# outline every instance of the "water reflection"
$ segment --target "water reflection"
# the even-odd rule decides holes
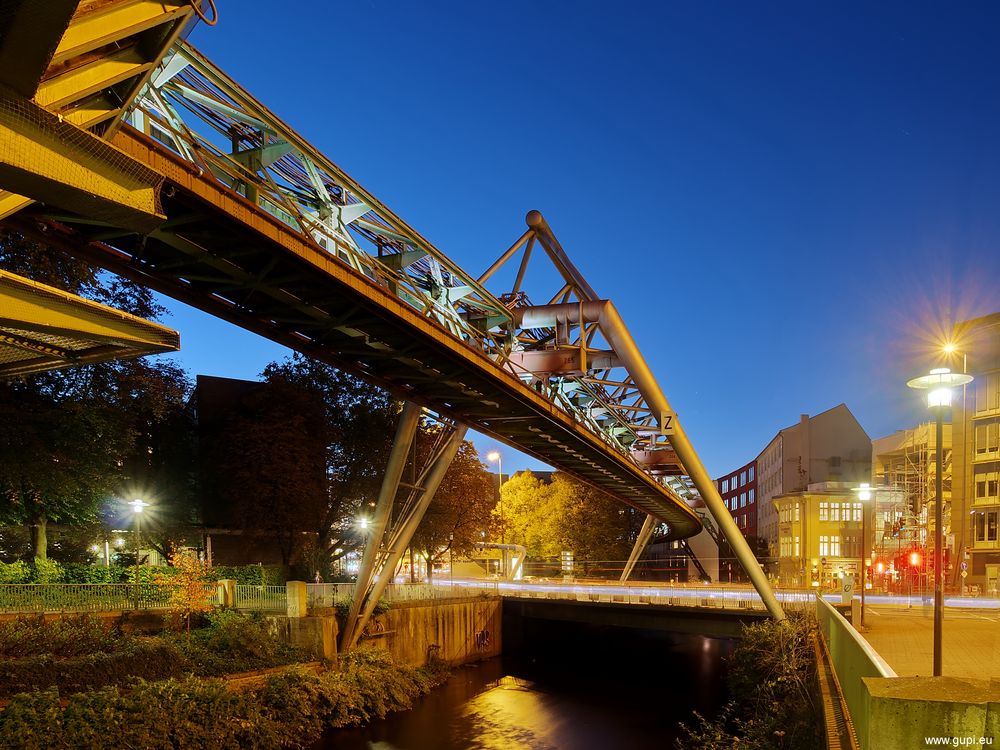
[[[317,747],[351,750],[601,750],[624,748],[631,750],[662,750],[673,745],[679,719],[689,720],[693,708],[711,716],[724,700],[722,657],[731,651],[731,641],[636,631],[587,633],[563,629],[554,641],[538,637],[535,650],[457,669],[452,678],[441,688],[420,701],[415,708],[362,729],[328,733]]]

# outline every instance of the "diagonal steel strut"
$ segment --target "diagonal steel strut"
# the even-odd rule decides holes
[[[350,610],[341,640],[341,651],[349,651],[356,645],[386,587],[389,583],[424,514],[464,438],[467,427],[461,424],[447,425],[437,447],[413,484],[410,501],[404,504],[400,515],[392,529],[389,523],[407,456],[417,431],[421,407],[406,401],[397,428],[376,507],[375,517],[370,527],[372,532],[364,553]]]

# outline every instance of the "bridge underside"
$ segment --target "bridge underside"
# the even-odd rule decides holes
[[[116,135],[112,144],[165,176],[174,189],[161,198],[168,221],[144,237],[96,220],[36,207],[15,217],[14,226],[170,296],[278,342],[387,387],[400,398],[418,403],[481,431],[576,476],[668,524],[671,539],[687,537],[701,529],[696,514],[599,437],[577,426],[574,418],[507,372],[485,353],[443,334],[438,324],[403,303],[391,290],[362,276],[336,258],[300,238],[283,223],[127,126]]]
[[[505,643],[513,647],[523,635],[526,624],[533,620],[582,623],[591,625],[662,631],[726,638],[739,637],[743,625],[770,619],[770,615],[764,610],[717,610],[705,607],[642,605],[607,602],[581,602],[562,600],[536,600],[505,597],[503,603],[503,626]]]

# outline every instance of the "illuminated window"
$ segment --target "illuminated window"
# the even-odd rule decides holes
[[[841,519],[841,504],[835,502],[830,504],[830,520],[838,523]]]
[[[829,502],[820,502],[819,507],[819,521],[829,521]]]
[[[828,536],[820,535],[819,550],[821,556],[825,557],[830,555],[830,537]]]

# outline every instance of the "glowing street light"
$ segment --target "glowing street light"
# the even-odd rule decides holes
[[[128,503],[132,510],[133,516],[135,520],[135,532],[136,536],[135,553],[134,576],[136,587],[136,603],[138,607],[139,586],[140,553],[141,545],[141,521],[145,508],[150,507],[150,504],[145,502],[141,499],[137,498]]]
[[[505,534],[503,510],[502,495],[503,476],[502,467],[502,455],[497,451],[491,451],[487,456],[487,461],[498,463],[499,493],[499,501],[498,505],[500,518],[501,544],[505,544]],[[506,572],[506,551],[501,547],[501,555],[504,576]]]
[[[862,483],[855,491],[862,504],[862,535],[860,575],[861,583],[860,626],[865,627],[865,599],[868,575],[867,574],[869,560],[867,558],[867,524],[868,508],[867,503],[872,499],[872,490],[869,483]]]
[[[967,384],[973,380],[972,375],[952,373],[948,368],[931,369],[930,374],[909,380],[906,386],[919,390],[927,390],[927,402],[935,417],[936,424],[935,529],[934,566],[934,629],[933,652],[933,676],[941,676],[942,672],[943,587],[943,494],[942,490],[943,474],[943,425],[944,411],[951,406],[952,389],[957,386]]]

